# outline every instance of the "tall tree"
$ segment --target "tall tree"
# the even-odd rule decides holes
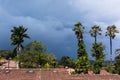
[[[89,32],[91,35],[91,36],[95,38],[95,44],[97,41],[97,35],[101,35],[101,31],[102,31],[100,27],[96,25],[94,25]]]
[[[104,45],[103,47],[102,43],[98,43],[97,40],[97,36],[100,35],[101,35],[101,31],[102,31],[100,27],[96,25],[94,25],[89,32],[90,33],[93,38],[94,36],[94,40],[95,39],[93,44],[92,45],[91,52],[92,50],[92,57],[95,59],[94,64],[94,71],[93,69],[94,73],[98,74],[99,72],[100,74],[100,70],[102,67],[102,65],[104,61],[104,54],[103,49],[104,51]]]
[[[42,53],[46,53],[44,52],[48,49],[40,42],[35,40],[35,41],[28,43],[24,48],[24,50],[30,51],[28,50],[33,51],[34,51]]]
[[[73,30],[75,33],[76,37],[78,41],[78,47],[77,54],[78,52],[78,57],[80,57],[84,54],[83,51],[85,51],[85,45],[83,39],[83,30],[84,28],[80,22],[79,22],[75,24]]]
[[[24,38],[30,38],[28,35],[27,33],[26,35],[26,31],[29,29],[22,27],[24,26],[20,26],[16,27],[17,26],[13,27],[14,28],[10,31],[12,32],[11,36],[10,40],[11,38],[11,45],[16,45],[16,49],[15,47],[16,50],[18,59],[19,59],[19,54],[21,50],[23,47],[22,43],[24,42]],[[19,61],[18,61],[17,68],[19,68]]]
[[[34,41],[29,43],[23,48],[25,49],[21,51],[24,51],[20,54],[22,55],[19,55],[20,59],[19,58],[20,63],[23,63],[19,65],[21,66],[19,67],[25,68],[29,68],[27,67],[32,68],[44,67],[46,65],[50,65],[48,66],[53,67],[53,63],[55,63],[56,59],[55,55],[51,53],[47,53],[46,55],[46,51],[47,49],[45,45],[44,47],[44,44],[38,41]]]
[[[78,47],[77,54],[78,52],[78,57],[76,61],[76,72],[79,73],[83,73],[81,72],[86,73],[87,73],[88,69],[88,64],[89,60],[88,62],[88,56],[85,46],[83,39],[83,29],[84,29],[81,23],[79,21],[78,23],[74,25],[73,31],[74,31],[78,41]]]
[[[118,33],[117,27],[114,25],[110,26],[108,26],[107,29],[106,36],[109,36],[110,40],[110,65],[112,65],[112,39],[114,39],[116,35],[114,34],[117,33]]]

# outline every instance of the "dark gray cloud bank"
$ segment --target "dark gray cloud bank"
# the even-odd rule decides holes
[[[31,40],[27,40],[23,43],[26,44],[34,40],[38,40],[42,42],[48,47],[48,51],[53,53],[59,58],[64,55],[67,55],[73,58],[76,58],[77,52],[76,54],[77,46],[77,42],[73,31],[72,30],[74,24],[79,21],[82,22],[85,27],[85,33],[84,38],[85,42],[87,45],[87,50],[90,55],[90,47],[93,41],[93,38],[91,38],[88,32],[89,32],[91,26],[95,24],[97,24],[101,26],[104,31],[102,32],[105,33],[106,26],[113,24],[117,25],[118,29],[120,28],[119,23],[120,25],[120,15],[119,17],[120,12],[119,7],[120,1],[118,0],[105,0],[101,1],[95,0],[90,1],[88,0],[0,0],[0,28],[1,26],[0,33],[1,31],[0,36],[2,36],[0,39],[0,49],[13,49],[10,45],[10,30],[11,30],[13,26],[17,26],[22,25],[28,28],[28,33],[31,37]],[[101,37],[99,35],[99,41],[101,41],[105,44],[106,48],[105,53],[107,54],[106,59],[109,59],[109,38],[104,37],[104,33]],[[116,44],[112,47],[115,48],[113,49],[120,48],[119,35],[120,37],[119,33],[116,38],[113,40],[113,44]],[[92,56],[88,57],[91,58],[91,57]]]

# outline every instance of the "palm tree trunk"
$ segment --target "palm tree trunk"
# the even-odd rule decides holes
[[[112,38],[110,36],[110,65],[112,65]]]
[[[18,44],[17,49],[17,58],[18,58],[17,62],[17,66],[16,66],[18,70],[19,68],[19,54],[21,50],[20,45],[21,44]]]
[[[96,37],[95,36],[95,45],[97,41]]]
[[[97,37],[95,32],[95,53],[97,54],[96,50],[97,46],[96,41],[97,43]]]
[[[95,30],[95,45],[97,41],[97,32]]]

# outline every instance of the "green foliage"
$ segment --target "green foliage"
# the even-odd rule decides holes
[[[92,53],[92,57],[96,59],[94,60],[102,60],[103,63],[104,59],[104,54],[105,46],[102,46],[104,45],[100,42],[96,43],[93,43],[91,49]]]
[[[54,67],[54,65],[53,65],[56,59],[55,55],[51,54],[41,54],[39,60],[39,64],[40,62],[41,67],[45,67],[43,66],[47,63],[52,67]]]
[[[85,47],[84,41],[78,41],[78,47],[77,54],[78,52],[78,57],[83,57],[81,56],[85,55],[87,56],[86,45]]]
[[[20,67],[25,68],[34,68],[39,66],[38,63],[38,55],[39,53],[31,51],[25,51],[23,52],[19,55]]]
[[[19,26],[17,27],[12,27],[14,28],[10,31],[12,32],[11,36],[10,40],[11,38],[11,45],[17,45],[16,50],[17,51],[19,51],[21,47],[23,48],[22,42],[23,43],[24,42],[24,38],[31,38],[25,33],[27,30],[27,28],[22,27],[24,26]]]
[[[88,54],[87,54],[85,45],[83,41],[79,41],[78,44],[78,52],[77,50],[78,54],[78,59],[76,61],[76,68],[75,69],[77,73],[87,73],[89,69],[89,65]]]
[[[47,62],[43,67],[44,68],[50,68],[50,66]]]
[[[101,31],[102,31],[100,27],[101,26],[94,25],[90,31],[88,32],[90,33],[92,37],[96,37],[97,35],[101,35]]]
[[[47,63],[51,66],[53,66],[53,61],[55,60],[55,56],[54,55],[51,57],[52,54],[46,54],[32,51],[23,51],[25,52],[20,55],[20,59],[18,60],[20,60],[20,64],[22,68],[32,68],[45,67],[45,66]]]
[[[37,41],[33,41],[35,42],[31,42],[25,46],[24,50],[21,52],[20,57],[20,64],[22,68],[32,68],[45,67],[45,66],[47,63],[51,66],[49,67],[52,67],[54,61],[56,60],[55,55],[51,54],[46,54],[44,53],[46,49],[42,43]]]
[[[83,34],[83,30],[84,28],[80,22],[79,22],[75,24],[73,30],[74,32],[75,30],[75,34],[78,40],[82,40],[83,39],[83,35],[81,34]]]
[[[74,60],[67,56],[64,56],[60,59],[59,64],[60,65],[61,65],[65,67],[66,67],[66,66],[71,68],[75,68],[75,64]]]
[[[93,72],[96,74],[100,74],[100,71],[102,67],[102,62],[98,60],[96,60],[93,65]]]
[[[107,35],[113,39],[115,38],[115,33],[118,33],[117,27],[115,25],[109,26],[107,28],[106,37]]]
[[[5,59],[14,58],[15,56],[15,55],[12,51],[8,50],[0,50],[0,57],[1,57]]]
[[[31,38],[26,34],[25,33],[27,30],[27,28],[22,27],[24,26],[19,26],[17,27],[12,27],[14,28],[10,31],[12,32],[11,36],[10,40],[11,38],[11,45],[15,45],[23,43],[25,37],[26,38]]]
[[[85,45],[83,40],[80,41],[79,39],[78,44],[78,48],[77,52],[78,54],[78,58],[76,62],[76,66],[75,71],[78,73],[87,73],[89,69],[89,63],[88,56]]]
[[[16,56],[12,59],[17,62],[18,60],[18,56]]]
[[[56,56],[52,53],[48,54],[47,55],[48,58],[46,59],[49,61],[47,61],[52,68],[54,68],[56,65]]]
[[[24,47],[24,50],[36,51],[42,53],[44,53],[46,51],[46,47],[40,42],[38,41],[34,41],[29,43]]]
[[[97,41],[97,35],[101,35],[101,31],[102,31],[100,27],[96,25],[95,24],[89,32],[91,35],[91,36],[95,38],[95,44]]]
[[[87,73],[89,69],[89,62],[87,56],[84,55],[84,56],[78,58],[75,62],[76,66],[75,71],[78,73]]]
[[[120,75],[120,53],[117,57],[116,55],[115,62],[116,60],[115,66],[114,73],[116,73]]]
[[[92,52],[92,56],[95,60],[93,66],[94,69],[93,70],[94,73],[99,74],[100,72],[101,67],[102,68],[104,60],[105,55],[104,54],[105,45],[104,47],[102,43],[93,43],[91,50]]]
[[[110,64],[104,67],[104,68],[107,72],[112,73],[118,73],[116,71],[118,70],[114,68],[116,67],[114,65],[110,65]]]

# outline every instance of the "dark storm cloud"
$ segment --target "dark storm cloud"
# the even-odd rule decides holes
[[[70,57],[76,56],[77,44],[76,38],[73,31],[72,30],[74,24],[79,21],[82,22],[85,27],[85,34],[84,39],[87,46],[87,49],[90,54],[90,47],[93,41],[93,38],[90,37],[89,33],[88,33],[91,26],[95,24],[97,24],[101,26],[104,31],[103,33],[105,33],[105,30],[107,26],[111,24],[115,24],[119,27],[120,22],[120,18],[119,13],[120,15],[119,5],[120,1],[118,0],[108,0],[99,1],[95,0],[90,1],[88,0],[0,0],[0,28],[1,26],[0,33],[1,31],[0,36],[2,36],[4,37],[0,39],[1,45],[0,44],[0,49],[11,49],[10,42],[10,30],[11,30],[13,26],[17,26],[22,25],[28,28],[28,33],[31,37],[31,40],[26,40],[24,44],[26,44],[31,41],[36,40],[42,41],[48,48],[49,52],[53,52],[54,53],[58,56],[67,55],[72,56]],[[109,48],[108,45],[110,43],[105,43],[104,41],[109,39],[102,36],[102,40],[100,36],[98,40],[104,42],[105,45],[107,45],[107,49]],[[120,46],[119,44],[117,44],[119,37],[118,37],[114,40],[116,40],[116,46],[115,44],[113,48],[119,48]],[[109,50],[106,50],[106,53],[109,53]]]
[[[10,42],[10,31],[14,25],[15,26],[23,25],[28,28],[28,33],[31,37],[31,40],[29,41],[30,40],[25,41],[25,45],[26,44],[31,41],[34,40],[38,40],[42,42],[48,47],[48,51],[51,52],[60,57],[63,55],[68,55],[69,52],[69,56],[75,56],[75,49],[74,51],[71,49],[74,49],[74,44],[71,44],[74,42],[72,38],[74,34],[72,30],[72,25],[71,20],[74,20],[72,13],[76,14],[73,12],[72,12],[71,8],[67,2],[68,1],[60,2],[62,1],[50,0],[30,0],[32,1],[26,0],[17,1],[15,0],[0,0],[0,26],[5,26],[1,28],[1,32],[0,36],[6,36],[0,41],[3,42],[0,46],[1,49],[11,49]],[[66,21],[67,20],[69,21]]]

